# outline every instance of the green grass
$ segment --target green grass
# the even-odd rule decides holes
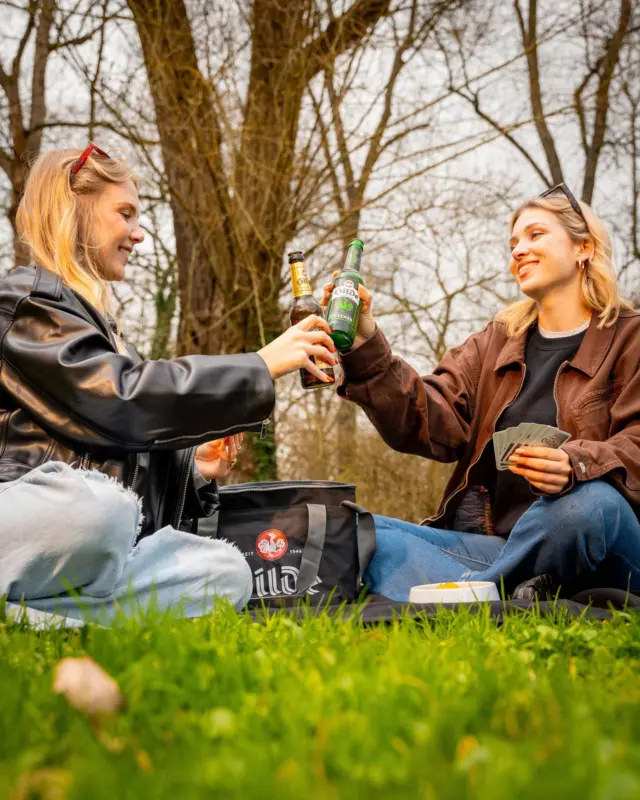
[[[510,617],[500,628],[484,614],[442,612],[436,620],[367,627],[322,616],[297,623],[280,616],[259,625],[223,609],[208,618],[191,621],[162,616],[142,623],[123,620],[115,628],[40,633],[15,625],[0,625],[0,797],[29,798],[258,798],[500,798],[600,798],[640,798],[640,620],[621,612],[605,623],[529,614]],[[51,692],[53,667],[60,658],[89,654],[117,679],[128,701],[125,710],[112,720],[94,724]]]

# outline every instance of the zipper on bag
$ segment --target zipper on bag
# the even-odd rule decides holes
[[[324,481],[310,481],[306,482],[282,482],[270,486],[262,483],[246,484],[239,484],[220,487],[219,492],[223,494],[236,494],[246,492],[258,491],[262,492],[269,491],[280,491],[286,489],[290,489],[318,488],[329,489],[338,487],[344,489],[355,488],[355,484],[345,484],[340,482]]]

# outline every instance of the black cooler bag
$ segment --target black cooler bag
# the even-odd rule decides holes
[[[330,481],[282,481],[237,484],[219,488],[220,509],[213,517],[199,521],[198,532],[232,542],[241,550],[253,573],[253,601],[269,601],[275,598],[308,596],[312,602],[327,600],[354,600],[360,592],[363,575],[375,550],[375,528],[371,514],[355,504],[355,485]]]

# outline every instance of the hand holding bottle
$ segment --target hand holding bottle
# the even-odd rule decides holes
[[[336,348],[329,335],[331,331],[326,321],[321,316],[311,315],[291,327],[276,339],[257,352],[266,363],[273,380],[302,368],[308,371],[325,383],[334,382],[312,361],[311,356],[326,363],[337,364]]]
[[[310,315],[323,316],[323,311],[320,305],[313,296],[312,290],[304,260],[304,255],[302,251],[293,251],[287,254],[291,272],[291,280],[293,295],[293,300],[289,312],[290,325],[295,325]],[[312,373],[304,369],[300,370],[301,387],[306,390],[327,387],[336,380],[335,368],[332,364],[319,361],[312,356],[311,358],[324,373],[335,380],[326,382],[319,379]]]
[[[356,336],[353,345],[351,349],[356,349],[374,334],[377,326],[372,313],[372,305],[373,297],[370,291],[361,283],[358,287],[358,293],[362,301],[362,305],[359,318]],[[330,298],[333,291],[334,285],[333,281],[325,284],[321,305],[325,313]],[[338,276],[339,272],[334,270],[332,277],[334,279]]]

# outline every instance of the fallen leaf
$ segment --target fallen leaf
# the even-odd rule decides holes
[[[56,665],[53,686],[54,693],[64,695],[68,703],[78,710],[91,714],[114,714],[121,708],[124,702],[124,698],[117,683],[102,667],[89,657],[63,659]]]
[[[24,774],[18,779],[11,800],[31,800],[36,797],[42,800],[65,800],[72,781],[72,774],[68,771],[50,768],[52,769],[40,769]]]

